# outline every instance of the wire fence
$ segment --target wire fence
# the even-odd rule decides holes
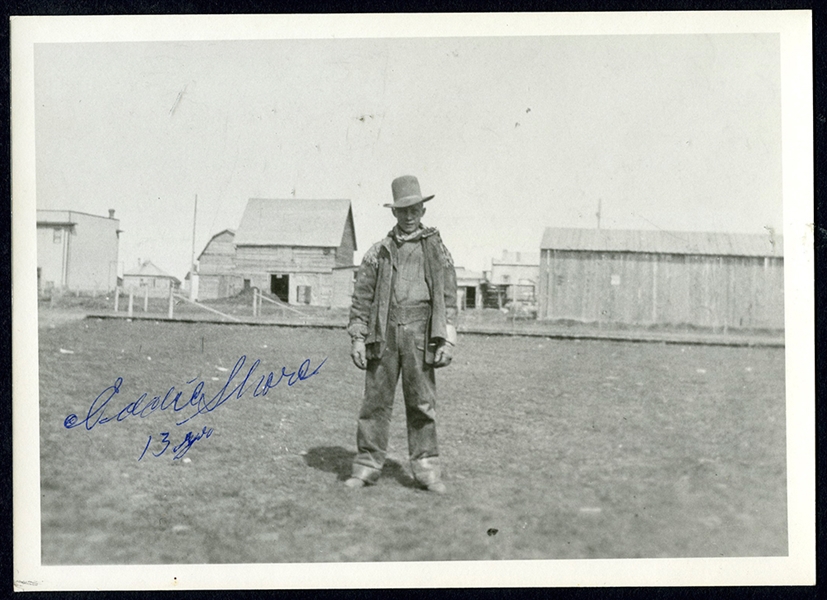
[[[346,309],[331,309],[323,307],[304,307],[300,309],[281,300],[270,296],[255,288],[231,298],[201,301],[192,300],[185,294],[173,288],[162,290],[146,288],[116,288],[111,305],[114,312],[129,318],[205,319],[219,318],[234,322],[285,321],[301,323],[309,323],[318,322],[336,324],[343,324],[346,317]]]

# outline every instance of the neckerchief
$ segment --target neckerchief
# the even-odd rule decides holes
[[[421,239],[426,238],[437,232],[436,228],[426,228],[421,226],[413,232],[407,234],[401,231],[397,225],[388,233],[388,237],[390,237],[399,245],[409,242],[419,241]]]

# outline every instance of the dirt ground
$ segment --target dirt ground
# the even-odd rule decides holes
[[[784,348],[739,348],[500,337],[461,336],[454,365],[437,373],[440,446],[448,493],[438,497],[418,489],[409,475],[401,391],[397,395],[389,460],[378,485],[355,492],[342,487],[355,451],[355,424],[364,377],[349,361],[347,336],[339,330],[88,320],[53,315],[40,321],[42,554],[43,564],[116,564],[438,560],[774,556],[787,554],[784,367]],[[305,379],[285,378],[263,396],[252,384],[212,411],[176,426],[192,412],[185,404],[200,381],[208,398],[217,397],[243,355],[247,366],[260,359],[251,383],[270,372],[291,374],[305,361],[318,373]],[[172,386],[184,393],[180,407],[117,419],[120,410],[140,398],[164,397]],[[119,391],[102,412],[83,423],[97,397],[100,405],[120,377]]]

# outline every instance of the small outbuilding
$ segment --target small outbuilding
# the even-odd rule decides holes
[[[783,239],[769,231],[767,235],[665,231],[547,228],[542,238],[539,271],[538,318],[643,325],[672,325],[711,328],[743,328],[784,329]]]
[[[483,273],[468,270],[463,267],[459,266],[455,268],[456,273],[458,306],[460,310],[480,308],[483,308],[482,295],[482,289],[481,284],[483,280]]]
[[[149,259],[141,263],[137,268],[124,272],[122,280],[125,292],[133,291],[137,294],[142,294],[146,293],[150,296],[161,297],[168,296],[170,288],[177,291],[181,285],[181,281],[177,278],[164,271],[155,265]]]

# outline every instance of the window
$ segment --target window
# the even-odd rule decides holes
[[[62,241],[62,230],[60,229],[54,229],[53,232],[53,242],[56,243],[61,243]]]
[[[618,274],[612,274],[611,277],[611,284],[612,286],[616,286],[620,285],[620,275]]]
[[[311,304],[311,286],[303,285],[298,285],[296,288],[297,293],[296,296],[296,300],[298,304]]]

